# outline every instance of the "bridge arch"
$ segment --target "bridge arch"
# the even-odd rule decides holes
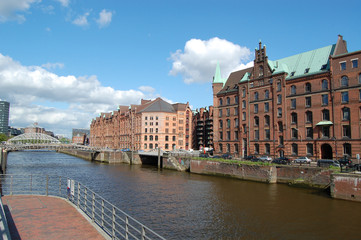
[[[57,139],[48,135],[40,133],[24,133],[8,140],[7,143],[7,144],[11,145],[18,144],[60,144],[61,142]]]

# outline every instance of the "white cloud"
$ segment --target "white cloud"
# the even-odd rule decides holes
[[[17,13],[19,12],[23,12],[28,10],[32,4],[37,3],[42,1],[40,0],[1,0],[0,3],[0,22],[12,21],[13,20],[20,22],[20,23],[25,21],[25,19],[24,15]]]
[[[99,14],[99,18],[95,21],[98,23],[99,28],[102,28],[108,26],[112,20],[112,12],[108,11],[107,12],[104,8]]]
[[[188,84],[193,83],[203,83],[212,81],[217,63],[219,63],[221,68],[222,77],[227,77],[235,69],[239,69],[246,62],[250,60],[251,52],[247,47],[243,47],[223,39],[221,39],[216,37],[208,40],[192,39],[185,44],[184,51],[178,50],[174,53],[171,54],[170,60],[174,62],[170,74],[175,76],[179,74],[183,77],[183,81]]]
[[[63,63],[45,63],[47,64],[43,64],[40,66],[49,70],[55,69],[57,68],[61,69],[65,66],[64,65]],[[50,29],[49,30],[50,32]]]
[[[139,89],[140,90],[144,92],[153,93],[155,92],[155,89],[153,87],[149,86],[140,86]]]
[[[39,66],[24,66],[18,62],[7,56],[0,54],[0,95],[3,99],[7,99],[11,103],[10,118],[10,125],[14,127],[24,127],[28,126],[34,122],[37,122],[48,130],[63,134],[66,132],[69,136],[72,128],[89,128],[89,124],[92,118],[96,117],[100,112],[109,112],[115,110],[118,105],[127,105],[140,103],[140,100],[149,98],[150,96],[140,90],[117,90],[110,87],[102,86],[96,76],[90,76],[76,77],[71,75],[67,76],[59,76]],[[139,87],[140,89],[151,91],[152,87]],[[51,67],[55,64],[44,64]],[[49,107],[49,102],[52,107]]]
[[[60,3],[61,3],[62,6],[67,7],[69,6],[70,0],[55,0]]]
[[[89,16],[89,12],[86,12],[85,14],[78,16],[75,20],[74,19],[72,23],[78,26],[87,26],[88,24],[88,22],[87,17]]]

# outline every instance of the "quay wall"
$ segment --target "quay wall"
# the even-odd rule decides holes
[[[140,158],[138,154],[134,153],[132,163],[131,162],[131,152],[113,151],[104,151],[96,152],[80,150],[70,149],[61,149],[57,151],[59,152],[85,159],[86,160],[112,164],[113,163],[117,163],[137,164],[141,164],[141,162]]]
[[[247,180],[263,182],[272,183],[276,183],[277,179],[277,171],[275,166],[246,165],[242,164],[229,163],[223,162],[213,161],[195,160],[191,160],[190,165],[190,172],[200,174],[204,174],[211,175],[232,177],[240,179]]]
[[[331,192],[331,196],[334,198],[348,200],[361,202],[361,175],[359,174],[347,173],[340,173],[338,174],[333,174],[332,177],[332,182],[330,188]]]

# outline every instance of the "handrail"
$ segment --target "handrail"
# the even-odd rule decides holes
[[[40,195],[61,197],[66,199],[73,204],[87,215],[93,223],[97,224],[103,231],[113,239],[140,239],[144,240],[157,239],[165,239],[146,226],[112,204],[79,182],[72,179],[56,176],[37,174],[24,175],[6,174],[0,174],[0,191],[1,195]]]

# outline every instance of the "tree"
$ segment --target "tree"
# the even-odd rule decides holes
[[[8,137],[3,133],[0,133],[0,142],[7,141]]]

